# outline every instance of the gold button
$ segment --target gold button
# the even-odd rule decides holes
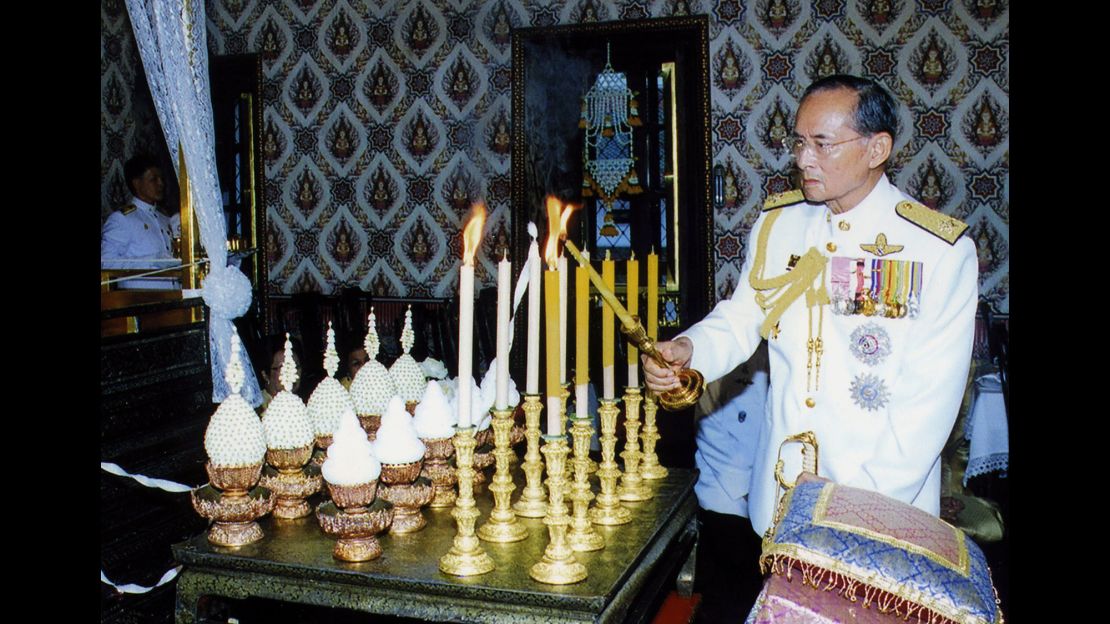
[[[835,252],[837,248],[837,246],[832,242],[828,242],[830,243],[827,243],[826,247],[829,252]]]
[[[805,401],[806,406],[810,408],[812,408],[815,406],[815,402],[813,398],[807,398]]]
[[[843,220],[841,220],[838,224],[838,228],[842,231],[849,231],[850,229],[850,225],[847,221]]]

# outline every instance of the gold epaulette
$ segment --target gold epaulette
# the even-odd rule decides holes
[[[133,212],[137,209],[133,203],[129,203],[120,209],[121,213],[125,215],[128,215]]]
[[[767,211],[804,201],[805,197],[802,191],[795,189],[770,195],[765,201],[763,205],[763,211]]]
[[[953,245],[967,229],[968,225],[961,221],[937,211],[917,202],[909,201],[900,201],[895,208],[898,215],[940,238]]]

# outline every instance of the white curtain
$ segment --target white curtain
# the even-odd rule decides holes
[[[230,392],[223,375],[230,356],[231,335],[236,331],[232,320],[246,312],[251,303],[251,286],[247,277],[236,267],[227,267],[226,229],[216,167],[213,119],[208,71],[204,0],[125,0],[146,76],[175,170],[180,181],[176,151],[179,145],[184,154],[193,209],[199,226],[200,241],[210,261],[210,271],[203,284],[203,299],[210,309],[210,345],[214,402],[221,402]],[[243,397],[253,406],[261,404],[261,392],[245,349],[239,357],[247,377],[242,390]]]

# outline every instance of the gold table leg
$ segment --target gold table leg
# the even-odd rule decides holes
[[[559,585],[579,582],[587,577],[587,568],[574,557],[574,552],[567,539],[567,532],[570,522],[563,499],[566,482],[565,476],[566,458],[569,451],[565,435],[544,436],[545,443],[542,451],[548,467],[549,512],[544,518],[544,523],[548,526],[550,539],[542,559],[530,568],[529,573],[533,579],[542,583]]]
[[[482,548],[474,529],[476,521],[480,514],[476,507],[473,495],[473,455],[476,444],[476,427],[457,428],[454,440],[457,465],[459,493],[453,515],[457,522],[457,532],[451,549],[439,560],[439,568],[443,572],[457,576],[467,576],[484,574],[494,569],[494,562]]]
[[[512,506],[517,516],[531,518],[543,518],[547,512],[547,502],[541,479],[544,465],[541,459],[539,440],[541,435],[540,424],[540,415],[543,408],[540,394],[525,394],[523,408],[525,415],[525,436],[527,445],[522,468],[526,477],[526,482],[519,500]]]
[[[518,522],[510,504],[511,494],[515,487],[510,473],[509,462],[513,452],[509,445],[509,436],[512,425],[513,409],[498,410],[493,408],[492,426],[494,433],[496,468],[489,490],[493,493],[494,504],[489,521],[479,528],[478,537],[485,541],[497,543],[510,543],[525,539],[529,533],[523,523]]]
[[[600,399],[599,413],[601,434],[600,439],[602,459],[597,472],[600,484],[600,490],[594,508],[589,510],[589,516],[594,524],[609,526],[625,524],[631,521],[631,511],[623,506],[617,493],[617,481],[620,477],[621,473],[615,460],[616,432],[616,421],[619,410],[615,400]]]

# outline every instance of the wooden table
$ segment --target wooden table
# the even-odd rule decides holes
[[[549,537],[541,519],[518,519],[531,529],[528,538],[515,544],[481,544],[497,566],[491,573],[472,577],[454,577],[438,571],[438,559],[450,549],[456,528],[449,509],[423,511],[430,522],[424,530],[410,535],[380,537],[385,554],[373,561],[355,564],[333,559],[334,539],[322,532],[314,516],[292,521],[267,518],[259,522],[266,536],[259,542],[235,550],[211,545],[204,533],[173,547],[175,558],[184,566],[177,580],[176,622],[183,623],[198,621],[198,600],[205,595],[237,599],[254,598],[332,607],[434,621],[516,623],[645,621],[673,584],[676,571],[688,555],[696,534],[694,485],[697,471],[671,468],[667,479],[646,482],[656,495],[649,501],[625,504],[633,511],[633,521],[618,527],[594,526],[606,539],[605,549],[575,556],[588,567],[589,578],[570,586],[545,585],[530,579],[527,568],[540,559]],[[487,492],[476,497],[483,514],[478,526],[487,520],[493,497]]]

